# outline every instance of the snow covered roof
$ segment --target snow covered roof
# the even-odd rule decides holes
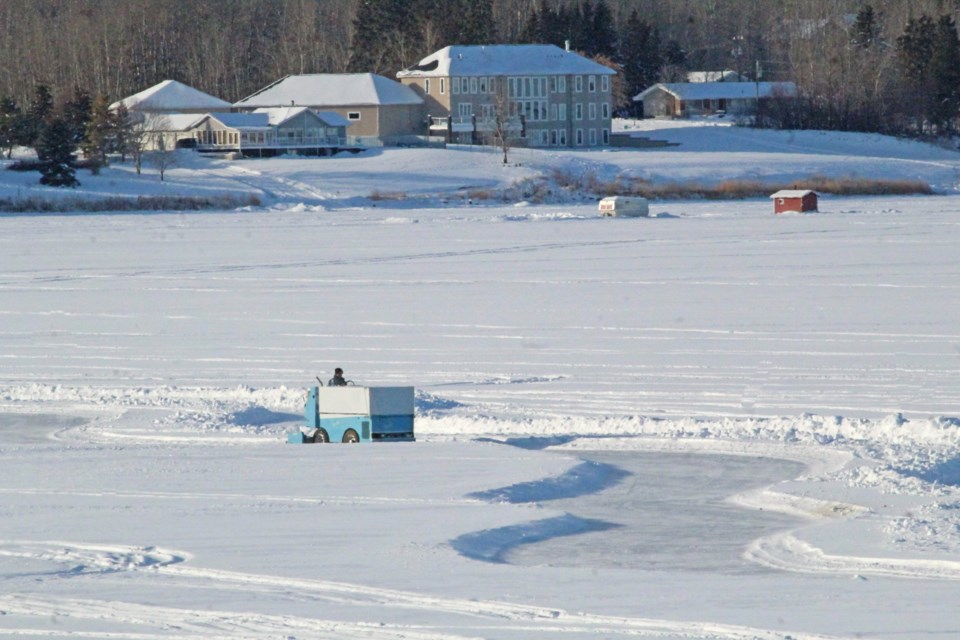
[[[262,113],[267,115],[269,120],[269,125],[279,126],[302,113],[307,112],[311,113],[328,126],[334,127],[345,126],[349,126],[353,123],[335,112],[318,112],[306,107],[264,107],[256,109],[253,113]]]
[[[781,190],[768,197],[773,198],[802,198],[810,194],[816,195],[816,192],[809,190]]]
[[[209,118],[217,121],[226,127],[236,129],[268,129],[271,123],[268,115],[264,113],[211,113],[204,116],[201,120]],[[197,121],[197,126],[202,121]]]
[[[112,104],[109,108],[116,109],[122,104],[130,111],[148,111],[171,112],[198,111],[225,111],[231,108],[232,104],[174,80],[166,80],[145,90]]]
[[[780,96],[796,97],[796,85],[792,82],[705,82],[703,83],[659,83],[645,90],[633,98],[633,100],[642,100],[647,96],[657,91],[665,91],[682,100],[748,99],[760,97],[765,98]]]
[[[190,129],[204,117],[204,115],[193,113],[188,114],[178,113],[148,113],[143,113],[144,128],[148,131],[184,131]]]
[[[516,45],[455,45],[446,47],[421,60],[418,64],[399,72],[397,78],[412,77],[491,76],[573,74],[615,75],[614,71],[579,54],[553,45],[533,44]]]
[[[290,75],[235,103],[236,107],[283,107],[300,105],[332,107],[336,106],[422,104],[423,100],[412,89],[386,77],[370,73],[351,74],[318,74]]]
[[[316,112],[319,117],[329,126],[336,127],[342,126],[347,127],[351,126],[354,123],[335,112],[324,111],[322,112]]]
[[[740,74],[733,70],[724,70],[720,71],[693,71],[687,72],[687,81],[692,83],[715,82],[731,81],[738,82],[747,80],[746,76]]]

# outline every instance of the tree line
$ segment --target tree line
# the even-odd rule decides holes
[[[170,78],[231,101],[239,100],[287,74],[368,71],[390,76],[445,45],[489,43],[550,43],[580,51],[621,70],[620,109],[626,112],[633,106],[629,98],[655,82],[683,80],[686,71],[731,69],[754,79],[795,81],[800,88],[800,99],[765,113],[765,123],[775,126],[837,128],[916,134],[954,132],[960,92],[960,50],[955,32],[960,0],[838,0],[670,0],[252,0],[3,0],[0,4],[0,91],[5,111],[28,110],[40,86],[46,87],[57,110],[81,93],[116,100]]]

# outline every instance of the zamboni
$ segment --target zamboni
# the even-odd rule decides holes
[[[288,444],[340,442],[344,443],[414,441],[414,387],[324,386],[320,385],[309,388],[305,408],[305,424],[298,430],[288,434]]]

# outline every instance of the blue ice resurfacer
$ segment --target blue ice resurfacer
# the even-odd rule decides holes
[[[382,441],[414,441],[414,387],[315,386],[309,389],[305,409],[305,423],[302,428],[288,435],[288,443],[318,443],[337,442],[350,443]]]

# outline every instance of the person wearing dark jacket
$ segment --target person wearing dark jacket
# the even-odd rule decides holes
[[[339,367],[335,369],[334,376],[328,382],[328,386],[347,386],[347,380],[343,376],[343,370]]]

